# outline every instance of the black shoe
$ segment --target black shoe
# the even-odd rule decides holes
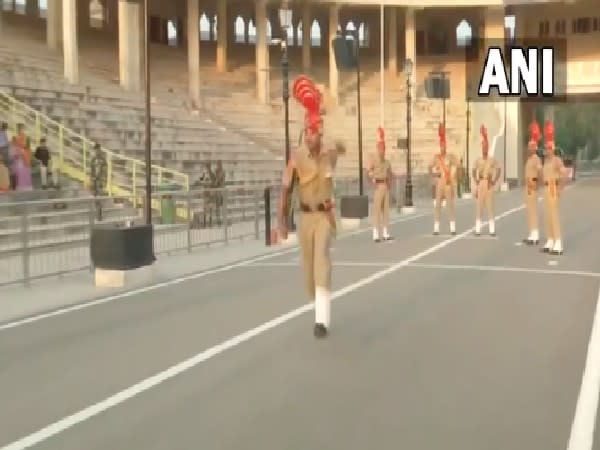
[[[545,247],[543,247],[540,251],[544,253],[550,253],[550,249]]]
[[[375,239],[374,240],[375,243],[380,243],[381,241],[381,239],[379,238]]]
[[[561,251],[550,250],[549,254],[550,252],[553,255],[562,255],[563,253],[562,249]]]
[[[434,231],[433,234],[435,236],[439,235],[439,232],[438,231]]]
[[[479,232],[475,232],[474,234],[475,236],[479,236],[482,234]]]
[[[497,236],[496,235],[495,231],[494,233],[489,233],[489,236],[493,237]]]
[[[386,237],[384,239],[385,241],[389,241],[395,239],[391,236]]]
[[[326,336],[327,334],[327,329],[325,326],[325,325],[317,323],[317,324],[314,325],[314,336],[318,338],[322,338]]]
[[[450,234],[453,236],[457,235],[456,234],[456,231],[452,231]]]

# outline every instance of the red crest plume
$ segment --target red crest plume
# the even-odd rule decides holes
[[[547,144],[554,143],[555,130],[553,122],[551,120],[547,120],[544,127],[544,139],[546,143]]]
[[[311,79],[303,75],[296,78],[293,84],[292,91],[294,97],[304,108],[306,112],[305,119],[305,126],[315,131],[319,129],[321,121],[321,114],[320,116],[322,96]]]
[[[540,127],[537,121],[533,120],[529,127],[530,137],[530,143],[534,143],[537,147],[539,141],[541,137],[541,132]]]
[[[488,140],[488,136],[487,129],[483,123],[480,128],[480,133],[482,137],[482,147],[486,149],[487,149],[489,145]]]
[[[441,123],[440,122],[438,129],[438,133],[440,145],[441,147],[445,147],[446,145],[446,131],[444,125]]]

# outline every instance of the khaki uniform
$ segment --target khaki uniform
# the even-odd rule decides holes
[[[497,180],[499,169],[497,161],[489,155],[485,158],[481,156],[475,163],[473,171],[473,176],[475,184],[476,204],[476,216],[475,233],[479,234],[481,230],[481,221],[484,208],[487,210],[488,228],[491,235],[495,234],[494,192],[494,184]]]
[[[434,188],[435,192],[434,207],[434,234],[439,234],[439,225],[441,213],[442,199],[446,201],[451,234],[456,234],[455,221],[455,206],[456,184],[456,174],[458,163],[454,155],[447,153],[443,156],[438,152],[433,158],[429,166],[429,171],[434,177]]]
[[[543,166],[543,173],[545,205],[545,224],[547,241],[544,247],[544,251],[560,254],[563,250],[562,245],[559,208],[560,204],[560,191],[561,189],[560,182],[564,168],[562,159],[555,155],[551,157],[546,157]]]
[[[329,295],[331,288],[331,271],[330,244],[335,231],[335,219],[333,209],[328,210],[328,206],[333,200],[333,163],[331,155],[325,151],[317,156],[311,156],[307,147],[302,145],[294,156],[295,166],[298,179],[298,197],[302,213],[298,233],[305,276],[306,287],[311,299],[315,299],[315,318],[317,324],[322,324],[328,327],[330,320],[330,302]]]
[[[537,206],[538,204],[538,193],[539,179],[542,169],[542,162],[538,155],[535,153],[529,156],[525,164],[524,172],[525,182],[525,202],[527,214],[527,219],[529,234],[525,242],[529,244],[537,244],[539,241],[538,214]]]
[[[391,183],[391,161],[376,155],[372,161],[370,169],[370,175],[375,184],[373,200],[373,239],[378,242],[382,237],[387,240],[391,238],[388,231],[389,221],[390,181]]]

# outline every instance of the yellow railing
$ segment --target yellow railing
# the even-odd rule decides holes
[[[58,156],[58,161],[54,163],[61,175],[80,182],[86,187],[90,185],[89,173],[90,169],[89,165],[92,158],[94,142],[86,137],[76,133],[62,124],[48,117],[26,104],[9,95],[0,92],[0,115],[6,117],[10,131],[14,133],[18,124],[23,124],[27,133],[31,138],[32,146],[38,144],[41,138],[45,137],[53,154]],[[107,182],[106,191],[109,196],[128,197],[133,199],[136,205],[140,204],[144,197],[144,192],[146,169],[146,162],[118,154],[101,146],[107,162]],[[159,186],[164,182],[170,183],[172,189],[189,191],[189,176],[181,172],[155,165],[151,165],[151,177],[153,186]],[[187,208],[178,208],[177,215],[185,219],[188,215]],[[160,211],[160,201],[155,198],[152,202],[152,208]]]

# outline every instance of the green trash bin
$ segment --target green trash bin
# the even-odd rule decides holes
[[[176,211],[175,202],[171,195],[166,195],[161,198],[161,219],[163,224],[175,224],[175,219]]]

